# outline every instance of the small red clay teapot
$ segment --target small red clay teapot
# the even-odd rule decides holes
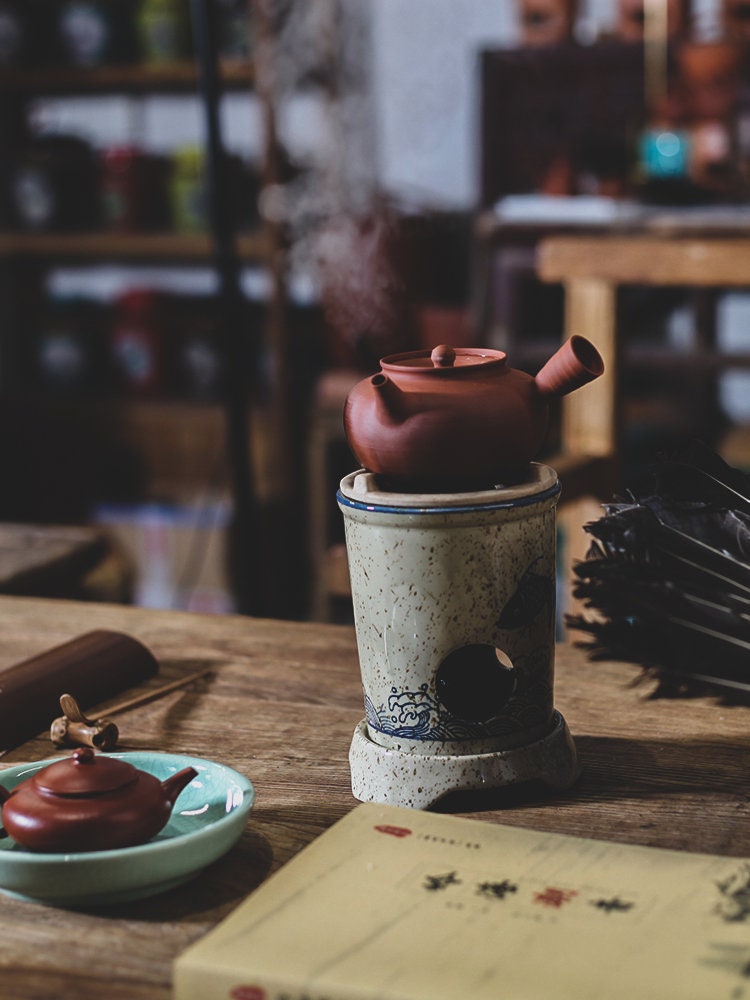
[[[146,842],[166,825],[180,791],[198,774],[193,767],[188,767],[176,773],[163,782],[123,760],[94,753],[93,749],[86,747],[75,750],[71,757],[55,762],[40,770],[9,792],[0,785],[1,816],[4,829],[16,842],[32,851],[67,853],[116,849]]]
[[[566,341],[535,377],[507,366],[505,353],[499,350],[438,346],[432,351],[419,351],[392,355],[381,360],[381,371],[354,386],[345,403],[344,422],[347,439],[354,455],[363,467],[376,475],[382,488],[413,492],[461,492],[479,490],[521,481],[527,476],[528,466],[543,444],[547,430],[550,399],[569,393],[602,374],[604,366],[596,347],[583,337],[575,336]]]

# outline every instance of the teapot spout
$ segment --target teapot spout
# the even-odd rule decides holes
[[[197,776],[198,772],[193,767],[187,767],[171,776],[162,783],[162,788],[166,799],[171,807],[173,806],[184,787]]]
[[[547,397],[566,395],[600,376],[604,370],[604,364],[600,354],[594,345],[582,336],[574,335],[562,345],[537,374],[535,380],[537,388],[541,395]]]
[[[404,393],[388,376],[381,372],[371,377],[370,382],[375,391],[375,397],[376,405],[383,418],[391,422],[401,421],[405,416]]]

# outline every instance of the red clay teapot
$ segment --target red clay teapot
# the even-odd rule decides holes
[[[461,492],[479,490],[522,481],[527,475],[528,464],[540,450],[547,431],[550,399],[573,391],[602,374],[604,366],[596,347],[583,337],[573,336],[551,357],[535,377],[507,366],[505,353],[499,350],[438,346],[434,350],[396,354],[382,359],[380,372],[359,382],[350,392],[344,408],[344,424],[348,442],[359,464],[377,476],[382,488],[414,492]]]
[[[179,793],[198,774],[193,767],[186,767],[163,782],[123,760],[98,754],[88,747],[75,750],[72,756],[53,763],[35,773],[10,791],[0,786],[3,828],[16,842],[32,851],[67,853],[116,849],[146,842],[165,826]]]

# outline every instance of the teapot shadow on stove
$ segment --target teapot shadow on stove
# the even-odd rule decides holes
[[[72,853],[117,849],[144,843],[156,835],[167,823],[179,794],[199,774],[193,767],[186,767],[162,782],[152,774],[138,769],[126,761],[94,753],[90,747],[76,749],[71,756],[55,762],[37,771],[10,791],[0,785],[2,824],[7,834],[23,847],[36,852]]]
[[[525,479],[529,465],[543,445],[548,426],[550,401],[580,388],[602,374],[605,366],[595,346],[583,337],[573,336],[550,358],[535,377],[506,365],[506,354],[499,350],[438,346],[432,351],[407,352],[382,358],[380,372],[357,383],[348,395],[343,413],[346,438],[355,457],[364,468],[376,475],[382,488],[416,492],[464,492],[514,484]]]

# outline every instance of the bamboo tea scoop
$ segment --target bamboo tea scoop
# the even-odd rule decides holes
[[[73,696],[67,693],[60,696],[60,705],[64,715],[54,720],[50,728],[50,738],[54,745],[59,747],[82,746],[89,746],[101,751],[107,751],[114,748],[119,737],[118,727],[111,717],[160,698],[175,690],[179,689],[212,672],[214,668],[207,668],[186,676],[159,688],[133,697],[110,708],[105,716],[94,720],[87,718]]]

